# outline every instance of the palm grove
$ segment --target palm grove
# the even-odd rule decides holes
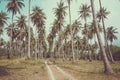
[[[7,12],[12,13],[12,15],[8,16],[6,12],[1,11],[0,13],[0,47],[6,50],[7,52],[7,59],[19,57],[18,58],[24,57],[37,59],[40,58],[58,58],[64,60],[70,60],[75,63],[75,60],[78,60],[82,59],[87,60],[87,58],[90,62],[93,60],[103,60],[104,66],[104,72],[107,74],[114,74],[114,72],[111,67],[109,62],[115,63],[112,54],[111,48],[113,40],[117,39],[116,33],[117,33],[116,29],[112,26],[106,28],[105,21],[110,12],[105,8],[102,5],[101,0],[99,0],[99,11],[96,11],[95,8],[94,4],[94,0],[89,0],[90,5],[86,4],[82,4],[78,9],[78,19],[72,22],[71,18],[72,14],[71,13],[71,9],[72,1],[75,1],[73,0],[60,0],[55,8],[53,8],[53,12],[55,19],[52,24],[50,33],[46,36],[45,25],[46,18],[45,14],[41,8],[36,5],[37,6],[30,6],[32,5],[31,0],[28,0],[28,14],[26,15],[22,15],[22,10],[26,5],[24,4],[24,0],[8,0],[7,3],[6,8]],[[7,33],[9,39],[7,43],[1,36],[2,35],[4,30],[8,32]],[[65,21],[66,15],[69,15],[69,24],[65,24]],[[103,33],[104,35],[104,45],[103,43],[100,34]],[[7,22],[8,19],[12,19],[10,23]],[[19,14],[19,16],[15,17],[16,14]],[[33,32],[33,28],[35,29],[35,33]],[[30,12],[31,7],[33,7],[31,12]],[[5,29],[4,26],[8,26]],[[88,19],[91,18],[91,21]],[[67,5],[64,4],[67,3]],[[33,24],[33,26],[30,25]]]

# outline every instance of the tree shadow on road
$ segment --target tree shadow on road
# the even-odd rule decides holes
[[[10,74],[9,70],[17,70],[26,69],[22,67],[10,67],[4,66],[0,66],[0,77],[5,76],[11,75]]]
[[[0,77],[9,75],[9,73],[6,66],[0,66]]]

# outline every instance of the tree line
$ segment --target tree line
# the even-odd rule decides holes
[[[46,36],[45,26],[46,16],[42,9],[38,6],[37,5],[32,8],[32,11],[30,11],[31,7],[31,0],[28,0],[28,15],[22,15],[22,13],[21,9],[25,7],[24,0],[9,0],[6,6],[7,12],[12,13],[12,15],[8,16],[6,12],[1,11],[0,14],[0,41],[2,42],[0,45],[2,45],[1,47],[6,49],[7,51],[7,58],[9,59],[13,57],[26,57],[30,58],[32,57],[36,59],[41,58],[59,58],[65,60],[72,60],[72,62],[75,62],[75,60],[86,59],[84,60],[88,59],[91,62],[93,59],[98,60],[98,59],[103,60],[105,73],[110,74],[114,74],[114,72],[111,67],[109,61],[113,63],[114,63],[114,60],[112,54],[111,48],[113,41],[113,40],[117,39],[116,33],[118,33],[116,28],[112,26],[108,27],[106,27],[105,20],[110,13],[110,12],[106,10],[108,9],[102,6],[101,0],[99,0],[99,11],[96,11],[95,8],[94,4],[94,0],[89,0],[89,6],[88,4],[84,4],[80,5],[80,7],[78,11],[79,15],[78,14],[78,19],[72,22],[71,18],[72,14],[71,13],[71,9],[72,1],[75,1],[73,0],[60,0],[55,8],[53,8],[53,13],[55,17],[55,18],[51,27],[52,27],[50,33]],[[4,26],[8,26],[5,29],[10,40],[7,42],[4,41],[1,36],[4,30]],[[65,19],[68,12],[69,18],[69,23],[65,25]],[[100,35],[103,31],[104,41],[105,44],[103,44],[102,39]],[[11,18],[11,23],[6,22],[10,16]],[[15,18],[15,16],[18,12],[20,15]],[[87,21],[92,17],[91,22]],[[34,26],[34,28],[36,32],[34,34],[33,29],[33,28]],[[30,25],[31,22],[33,24],[33,27]],[[81,19],[82,20],[84,21],[82,23]],[[80,33],[81,34],[83,35],[81,37]],[[64,4],[67,3],[67,5]]]

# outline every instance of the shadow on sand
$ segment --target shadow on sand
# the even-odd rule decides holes
[[[5,76],[11,75],[10,74],[9,70],[19,70],[24,69],[26,68],[18,67],[17,68],[15,67],[16,68],[11,67],[13,68],[5,66],[0,66],[0,77]]]
[[[0,66],[0,78],[1,76],[5,76],[9,75],[9,73],[6,66]]]

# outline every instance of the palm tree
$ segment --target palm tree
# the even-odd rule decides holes
[[[1,36],[2,33],[3,33],[3,28],[5,24],[7,24],[6,20],[7,21],[8,17],[7,17],[7,14],[5,12],[2,12],[2,11],[0,12],[0,36]],[[0,37],[1,38],[1,37]]]
[[[103,7],[102,7],[98,13],[97,14],[98,21],[99,23],[102,19],[102,17],[105,19],[107,19],[107,17],[110,13],[111,12],[107,11],[107,9]]]
[[[31,42],[30,44],[31,40],[31,36],[30,25],[30,4],[31,0],[28,0],[28,56],[27,54],[28,58],[32,57],[29,55],[31,54],[30,51],[31,51],[30,46]]]
[[[21,50],[22,50],[23,40],[25,36],[24,33],[27,26],[26,23],[26,16],[22,15],[19,17],[17,17],[16,24],[16,25],[18,28],[19,35],[16,37],[20,38],[18,39],[20,42],[21,43],[19,47],[20,49]],[[22,53],[20,50],[20,55]]]
[[[11,38],[11,30],[12,28],[11,27],[15,25],[13,24],[9,24],[7,28],[5,29],[7,29],[7,33],[8,37],[10,37],[13,41],[13,36]],[[11,46],[9,41],[8,55],[8,57],[6,58],[10,59],[11,57],[11,51],[10,53],[11,48],[10,46]],[[13,30],[12,33],[13,34]]]
[[[100,23],[102,20],[103,31],[104,33],[105,45],[107,48],[107,38],[106,35],[107,37],[106,32],[104,19],[107,19],[107,17],[110,12],[108,12],[106,8],[103,7],[103,9],[100,5],[100,10],[97,14],[98,22]],[[101,6],[101,2],[99,2],[100,4]]]
[[[100,48],[102,52],[103,53],[101,53],[104,65],[104,72],[107,74],[114,74],[114,72],[112,68],[111,67],[106,54],[103,44],[101,40],[101,39],[98,27],[96,18],[95,13],[94,0],[90,0],[92,12],[94,24],[94,26],[96,30],[98,40]]]
[[[112,44],[113,40],[117,39],[117,36],[115,34],[119,32],[115,31],[118,29],[116,27],[115,30],[113,26],[109,27],[107,29],[107,40],[109,40],[111,42],[111,46],[112,48]],[[109,47],[109,51],[111,52],[113,50],[111,49],[110,48],[110,47],[107,41],[107,46]],[[113,63],[114,61],[112,54],[112,52],[110,55],[110,56],[112,60]]]
[[[72,27],[73,38],[76,37],[76,36],[79,31],[81,27],[81,25],[80,21],[75,20],[71,27]]]
[[[86,25],[87,21],[87,18],[90,17],[91,9],[90,11],[90,6],[86,4],[82,4],[82,7],[81,5],[78,12],[80,16],[78,17],[84,19]]]
[[[107,30],[107,41],[108,39],[111,43],[111,47],[112,46],[113,40],[117,39],[117,36],[115,34],[119,32],[115,31],[118,29],[116,27],[115,29],[112,25],[111,27],[108,27]]]
[[[71,40],[72,44],[71,45],[72,49],[72,53],[73,63],[75,60],[75,55],[74,51],[73,38],[73,32],[71,26],[71,1],[73,0],[67,0],[69,11],[69,24],[70,28]]]
[[[47,39],[47,40],[49,44],[49,48],[48,52],[50,53],[51,57],[53,57],[51,53],[52,49],[53,51],[53,47],[54,43],[53,45],[54,41],[55,37],[56,39],[56,35],[58,32],[58,20],[55,19],[52,25],[52,27],[51,31],[48,36]],[[55,51],[54,52],[55,54]],[[55,56],[55,55],[54,54],[54,56]]]
[[[66,12],[67,6],[64,6],[64,2],[62,2],[62,0],[59,2],[61,3],[57,3],[57,8],[54,8],[54,13],[58,21],[58,32],[59,30],[59,33],[62,28],[64,20],[65,15],[66,17]]]
[[[87,23],[87,18],[90,17],[91,9],[90,11],[90,6],[86,4],[82,4],[82,6],[80,6],[79,11],[78,11],[80,16],[78,17],[84,19],[85,25],[84,23],[84,28],[83,33],[85,33],[85,36],[86,40],[88,40],[88,35],[87,37],[88,33],[88,27],[89,25]],[[88,44],[86,44],[86,49],[88,46]],[[87,42],[88,42],[89,41],[87,41]]]
[[[51,54],[53,47],[53,40],[54,38],[52,33],[50,33],[47,38],[47,40],[49,44],[49,50],[48,51],[50,55],[50,57],[53,57],[52,52]]]
[[[43,10],[41,9],[37,6],[33,8],[33,13],[31,15],[31,20],[35,26],[39,29],[42,28],[45,22],[46,16],[45,18],[45,14],[41,11]]]
[[[45,30],[44,26],[46,17],[45,18],[45,14],[41,11],[43,10],[41,9],[37,6],[33,8],[33,11],[31,15],[31,20],[36,27],[37,29],[38,34],[38,38],[40,42],[41,45],[42,41],[44,41],[45,35],[45,31],[43,30]],[[37,43],[36,41],[36,45],[37,47]],[[37,39],[36,38],[36,40],[37,40]],[[36,50],[37,52],[37,49]]]
[[[18,17],[17,16],[16,25],[17,27],[21,29],[25,29],[27,27],[26,23],[27,21],[26,20],[26,16],[22,15]]]
[[[25,6],[22,1],[18,0],[10,0],[8,4],[7,5],[7,11],[12,12],[12,25],[13,23],[14,15],[18,13],[16,12],[20,13],[20,7],[21,9],[24,5]],[[13,33],[12,35],[13,29],[13,25],[11,28],[11,33],[10,46],[10,54],[12,54],[12,39]]]
[[[108,54],[109,52],[111,62],[114,63],[114,61],[109,45],[108,47],[107,36],[105,27],[105,23],[104,19],[106,19],[108,14],[111,12],[106,11],[108,10],[103,7],[102,9],[102,7],[101,0],[99,0],[100,10],[101,11],[97,13],[97,16],[99,20],[99,22],[102,21],[103,29],[105,42],[105,46],[108,51]]]
[[[62,0],[59,2],[61,3],[57,3],[57,8],[54,8],[54,13],[58,22],[58,28],[57,26],[58,30],[57,28],[58,32],[59,36],[61,32],[60,32],[62,29],[63,24],[65,16],[66,16],[66,12],[67,6],[64,5],[64,1],[63,3]],[[60,53],[60,46],[58,50]],[[59,38],[60,40],[61,42],[61,37]],[[58,45],[61,46],[61,44]]]

